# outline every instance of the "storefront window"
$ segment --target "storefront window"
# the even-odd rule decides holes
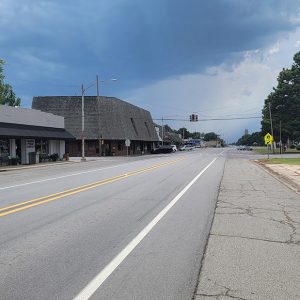
[[[123,142],[118,142],[118,151],[123,151]]]
[[[35,148],[36,152],[41,152],[39,153],[47,154],[49,153],[48,148],[49,150],[48,140],[46,140],[36,139],[35,142]]]
[[[9,139],[0,139],[0,157],[6,157],[10,155],[10,146]]]

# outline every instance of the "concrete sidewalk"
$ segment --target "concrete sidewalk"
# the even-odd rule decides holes
[[[41,168],[45,167],[61,165],[73,163],[75,163],[78,161],[74,161],[68,160],[70,161],[62,161],[52,162],[42,163],[27,165],[19,165],[5,166],[1,166],[0,168],[0,172],[12,171],[28,169]]]
[[[252,162],[241,159],[229,159],[226,164],[225,171],[217,204],[216,212],[211,230],[194,300],[214,299],[218,300],[233,299],[262,299],[269,300],[273,299],[300,300],[300,196],[281,183]]]

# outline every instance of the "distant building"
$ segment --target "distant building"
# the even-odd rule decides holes
[[[248,129],[245,129],[244,135],[249,135],[249,133]]]
[[[42,155],[45,157],[52,154],[57,153],[60,159],[65,153],[65,141],[75,138],[64,129],[64,119],[65,118],[48,113],[42,112],[38,110],[0,105],[0,165],[7,165],[13,160],[23,164],[28,164],[32,155],[36,155],[35,160],[37,163]]]
[[[159,139],[149,112],[141,108],[119,99],[112,97],[105,97],[101,96],[98,101],[97,96],[87,96],[84,98],[85,126],[85,130],[84,134],[85,142],[85,156],[92,156],[127,155],[127,149],[125,142],[126,139],[130,140],[130,147],[128,147],[128,154],[133,155],[137,155],[150,152]],[[81,111],[82,107],[81,96],[46,96],[42,97],[33,97],[32,108],[48,112],[65,117],[65,127],[77,140],[66,143],[66,150],[70,156],[81,156],[81,141],[82,135],[81,128],[82,124],[81,117]]]

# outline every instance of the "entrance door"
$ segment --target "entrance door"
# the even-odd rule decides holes
[[[19,163],[21,163],[22,154],[21,149],[21,139],[17,139],[15,140],[16,146],[16,156],[19,160]]]

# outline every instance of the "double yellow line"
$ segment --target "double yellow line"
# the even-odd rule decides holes
[[[151,167],[141,169],[127,173],[122,174],[117,176],[81,186],[76,188],[70,189],[60,192],[37,198],[9,206],[0,208],[0,217],[4,217],[4,216],[18,212],[24,210],[46,203],[62,198],[76,194],[110,183],[124,179],[133,176],[143,173],[165,166],[172,164],[183,159],[173,160],[151,166]]]

